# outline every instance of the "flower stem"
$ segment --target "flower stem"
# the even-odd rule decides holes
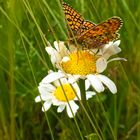
[[[87,107],[86,95],[85,88],[85,81],[82,79],[79,80],[79,85],[81,93],[82,104],[83,104],[86,109]]]
[[[87,113],[89,112],[88,109],[89,111],[86,98],[85,85],[85,80],[81,79],[79,81],[79,85],[81,93],[81,95],[82,105],[81,105],[83,109],[83,115],[82,113],[83,119],[84,123],[85,121],[86,127],[87,132],[85,133],[89,133],[91,130],[90,124]],[[84,134],[87,135],[89,134]],[[86,109],[86,113],[85,111]]]

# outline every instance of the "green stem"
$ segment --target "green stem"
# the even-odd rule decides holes
[[[86,95],[85,88],[85,81],[82,79],[79,80],[79,85],[81,94],[82,104],[83,104],[86,109],[87,107]]]
[[[87,113],[89,112],[88,109],[86,97],[85,86],[85,80],[81,79],[79,81],[79,85],[81,93],[82,106],[84,106],[84,107],[83,112],[83,121],[85,122],[86,126],[86,128],[87,132],[85,133],[88,133],[89,133],[91,129],[89,120],[86,114]],[[87,112],[84,111],[85,109]],[[85,134],[87,135],[89,134]]]

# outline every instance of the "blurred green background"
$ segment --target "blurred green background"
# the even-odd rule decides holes
[[[94,126],[94,128],[90,126],[83,121],[82,110],[76,118],[77,126],[74,120],[67,117],[66,113],[58,114],[56,112],[56,108],[51,108],[45,115],[41,110],[41,103],[35,104],[34,99],[38,94],[38,83],[47,75],[47,71],[53,68],[45,49],[48,40],[53,45],[53,40],[67,40],[67,30],[61,4],[63,1],[53,0],[38,0],[34,1],[30,0],[0,0],[0,140],[49,140],[53,139],[60,140],[78,140],[82,139],[93,140],[103,139],[108,140],[140,140],[140,60],[140,0],[79,0],[75,1],[69,0],[65,1],[75,9],[87,20],[89,20],[97,24],[107,19],[112,16],[117,16],[121,17],[124,23],[120,31],[121,37],[120,36],[122,52],[118,55],[127,59],[127,62],[113,62],[105,72],[115,83],[118,89],[118,93],[114,96],[107,90],[96,98],[89,100],[89,105],[93,115],[90,117]]]

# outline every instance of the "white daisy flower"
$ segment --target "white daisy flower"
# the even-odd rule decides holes
[[[42,111],[46,111],[49,110],[52,105],[57,106],[58,106],[57,111],[59,113],[63,111],[66,108],[67,113],[70,118],[74,117],[79,107],[75,102],[76,100],[80,100],[81,98],[80,94],[80,90],[76,82],[71,84],[70,84],[66,78],[59,78],[65,75],[64,74],[59,72],[58,73],[50,71],[50,72],[40,83],[38,88],[40,93],[40,95],[39,95],[35,98],[35,102],[39,102],[42,101],[43,103]],[[95,95],[95,92],[89,93],[88,91],[86,94],[86,99],[88,99]]]
[[[68,45],[70,49],[72,48],[72,50],[70,50],[65,46],[64,42],[61,41],[57,42],[55,40],[54,45],[54,49],[51,45],[47,47],[46,48],[47,53],[51,56],[51,60],[52,62],[59,70],[59,71],[54,73],[57,75],[58,73],[59,77],[59,78],[68,77],[68,81],[71,83],[75,82],[76,81],[80,78],[85,79],[86,87],[86,89],[91,86],[98,92],[103,92],[105,89],[105,85],[113,94],[117,92],[117,90],[116,86],[113,81],[109,79],[109,78],[102,74],[101,73],[107,68],[107,64],[112,61],[117,60],[127,60],[123,58],[118,58],[108,59],[113,55],[117,54],[122,50],[118,47],[120,43],[120,40],[114,42],[110,42],[106,45],[99,49],[99,52],[97,52],[97,49],[89,50],[78,50],[76,46],[74,50],[72,45]]]

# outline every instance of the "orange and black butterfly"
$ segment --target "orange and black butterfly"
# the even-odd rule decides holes
[[[95,48],[99,48],[103,45],[108,43],[109,41],[113,41],[119,38],[118,30],[121,28],[123,22],[122,22],[121,18],[117,17],[112,17],[110,18],[106,21],[102,22],[98,24],[95,24],[89,21],[84,20],[84,18],[75,10],[72,7],[65,3],[63,3],[63,7],[65,15],[68,25],[69,29],[70,27],[69,34],[71,39],[73,43],[75,42],[82,45],[84,47],[90,49]]]

